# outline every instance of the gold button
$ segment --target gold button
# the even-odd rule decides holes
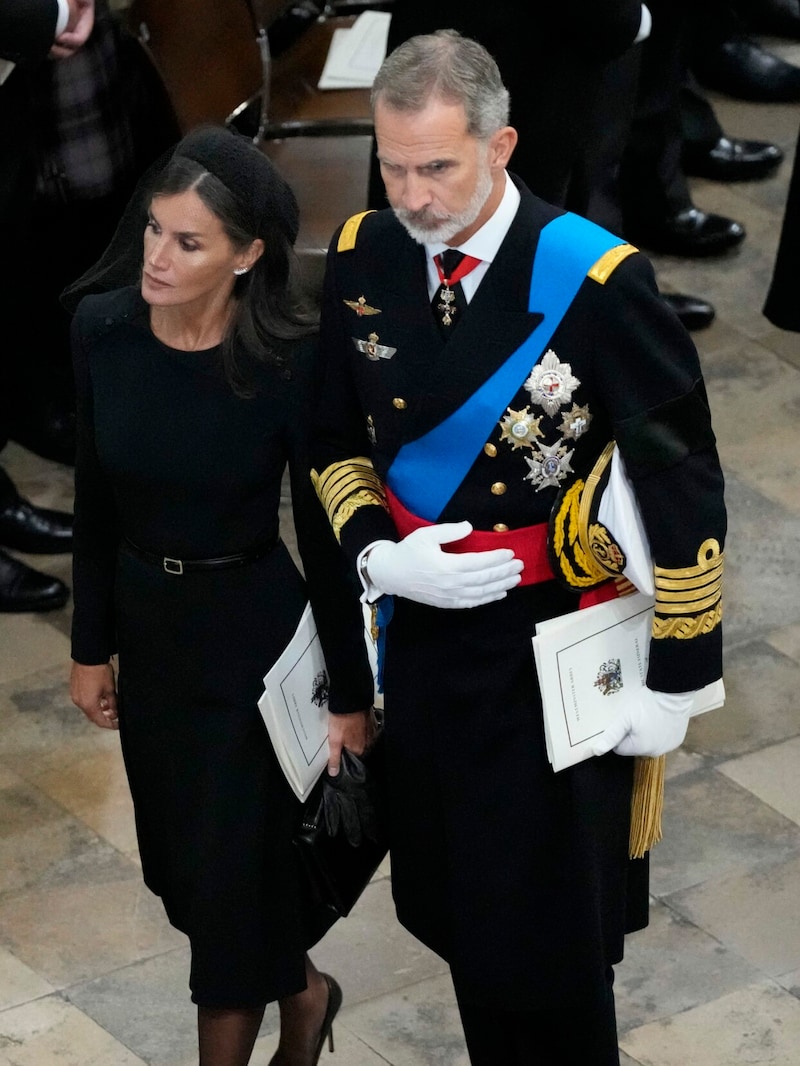
[[[487,442],[484,446],[484,451],[487,456],[492,457],[496,457],[497,453],[497,449],[495,445],[491,442]]]
[[[493,531],[498,533],[502,532],[506,532],[510,529],[506,524],[502,523],[496,523],[493,527]]]
[[[403,410],[407,407],[407,403],[403,398],[395,397],[392,402],[394,407],[399,410]]]
[[[497,495],[503,495],[507,491],[507,487],[505,483],[501,482],[496,482],[491,486],[491,490],[492,494]]]

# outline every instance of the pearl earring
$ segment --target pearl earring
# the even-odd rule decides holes
[[[248,267],[241,267],[233,269],[233,273],[238,276],[245,275],[248,271]]]

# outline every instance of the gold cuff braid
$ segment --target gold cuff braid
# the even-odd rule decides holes
[[[315,470],[311,470],[311,479],[320,500],[327,514],[337,540],[341,539],[342,528],[358,509],[364,506],[379,506],[388,511],[383,484],[375,472],[371,461],[367,457],[359,456],[348,460],[331,464],[320,474]]]
[[[696,566],[673,569],[654,567],[656,592],[655,613],[652,634],[654,639],[674,638],[689,639],[711,632],[722,620],[721,592],[724,557],[717,540],[709,538],[699,547]]]

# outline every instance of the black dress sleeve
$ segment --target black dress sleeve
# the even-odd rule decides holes
[[[95,298],[89,297],[81,306],[72,323],[72,348],[76,395],[77,429],[73,547],[73,584],[72,657],[78,664],[93,665],[105,663],[116,650],[113,591],[116,555],[119,539],[118,513],[113,492],[99,462],[95,445],[93,399],[88,340],[92,318],[86,305]]]

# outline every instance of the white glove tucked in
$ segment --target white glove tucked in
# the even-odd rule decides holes
[[[513,555],[512,550],[504,548],[478,552],[450,553],[442,551],[442,545],[461,540],[473,530],[471,524],[465,521],[458,523],[446,523],[416,529],[399,542],[379,541],[369,549],[364,561],[368,583],[381,593],[400,596],[431,606],[454,609],[474,607],[504,598],[509,590],[519,584],[523,563]]]
[[[692,708],[694,692],[674,693],[658,692],[643,686],[638,701],[621,712],[618,717],[600,736],[593,749],[595,755],[602,755],[613,749],[617,754],[626,755],[658,756],[673,750],[681,745],[685,737]]]

